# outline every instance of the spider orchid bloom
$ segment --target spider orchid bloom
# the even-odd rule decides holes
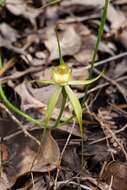
[[[82,118],[82,108],[80,103],[77,97],[71,88],[70,85],[86,85],[92,83],[98,79],[100,78],[101,74],[95,78],[88,80],[73,80],[72,73],[72,69],[67,65],[65,63],[62,56],[61,51],[58,35],[56,30],[56,35],[57,39],[59,54],[59,62],[60,62],[58,66],[53,68],[52,71],[52,80],[35,80],[32,82],[37,82],[45,84],[52,84],[56,85],[56,89],[54,90],[53,94],[50,98],[48,102],[47,109],[45,117],[45,126],[47,127],[50,125],[48,124],[54,109],[61,94],[62,94],[63,99],[62,102],[61,109],[55,124],[54,126],[57,127],[60,121],[62,114],[64,111],[65,106],[67,98],[69,99],[74,111],[80,127],[80,132],[82,137],[83,137]]]
[[[67,66],[69,65],[63,64],[65,65],[60,65],[56,67],[53,67],[51,74],[52,72],[52,79],[50,80],[34,80],[30,81],[33,83],[34,82],[38,82],[44,84],[54,84],[62,86],[71,85],[87,85],[92,83],[99,79],[101,77],[102,73],[96,77],[92,79],[88,80],[73,80],[72,77],[73,79],[72,74],[72,69]]]
[[[73,91],[70,86],[77,85],[86,85],[92,83],[98,79],[102,74],[102,73],[98,76],[95,78],[88,80],[73,80],[72,73],[72,69],[67,65],[65,63],[62,56],[61,51],[58,35],[56,29],[56,34],[58,46],[59,54],[59,66],[53,68],[52,71],[52,76],[51,80],[35,80],[30,82],[37,82],[45,84],[51,84],[56,85],[56,89],[54,90],[53,94],[50,98],[48,102],[46,113],[45,117],[44,122],[46,128],[49,128],[49,121],[53,112],[54,109],[61,94],[62,94],[63,99],[62,100],[62,104],[60,110],[60,112],[58,116],[54,126],[52,127],[57,127],[59,123],[61,118],[64,111],[67,98],[68,98],[72,106],[79,124],[80,128],[81,136],[83,137],[82,118],[82,108],[80,103],[77,97]],[[0,85],[0,95],[4,101],[8,106],[10,108],[17,113],[27,119],[27,120],[39,125],[41,124],[39,120],[33,118],[29,115],[23,112],[12,104],[7,98],[5,94],[1,84]],[[0,58],[0,68],[2,68],[2,64],[1,55]]]
[[[101,75],[100,75],[95,78],[88,80],[73,80],[72,73],[72,69],[70,68],[64,62],[62,57],[60,63],[62,62],[63,63],[58,66],[53,68],[52,71],[52,80],[35,80],[31,82],[37,82],[45,84],[52,84],[56,85],[56,88],[53,94],[49,100],[46,113],[45,119],[45,123],[48,128],[48,126],[49,120],[51,116],[59,98],[60,94],[62,94],[63,98],[63,102],[61,108],[61,110],[56,123],[55,126],[59,126],[58,125],[59,122],[65,106],[67,97],[68,97],[73,108],[79,124],[80,128],[81,135],[83,134],[82,123],[82,110],[81,105],[78,99],[73,91],[70,86],[75,85],[86,85],[92,83],[98,79],[99,79]]]

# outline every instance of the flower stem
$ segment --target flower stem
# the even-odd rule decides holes
[[[56,121],[54,126],[52,127],[54,128],[58,127],[60,122],[60,120],[64,111],[67,98],[67,95],[63,87],[62,91],[63,99],[62,98],[62,103],[59,114]]]
[[[57,26],[55,29],[57,41],[58,46],[59,56],[60,65],[65,65],[65,63],[62,56],[60,44],[59,38],[57,30]]]

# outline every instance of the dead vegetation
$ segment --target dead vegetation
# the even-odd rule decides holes
[[[53,129],[45,133],[44,126],[39,126],[26,121],[21,117],[7,108],[1,98],[0,101],[0,190],[14,190],[18,189],[27,190],[50,190],[48,189],[73,190],[81,189],[88,190],[127,190],[127,103],[127,4],[127,0],[112,0],[109,5],[106,24],[104,29],[104,33],[98,51],[96,61],[94,68],[94,75],[98,74],[104,69],[105,71],[101,78],[90,86],[88,93],[88,98],[83,108],[83,126],[85,133],[83,154],[85,162],[82,174],[80,176],[81,146],[81,138],[79,127],[77,121],[73,118],[67,122],[65,121],[72,116],[73,111],[69,103],[66,108],[62,120],[63,123],[61,127]],[[30,83],[31,80],[51,80],[51,67],[58,65],[59,59],[55,30],[55,26],[59,23],[59,35],[62,54],[67,65],[73,68],[73,75],[75,80],[82,80],[88,78],[92,53],[96,43],[98,29],[100,22],[101,13],[105,0],[96,0],[92,1],[84,0],[66,0],[46,6],[50,1],[36,0],[6,0],[6,5],[0,8],[0,45],[2,57],[4,58],[4,63],[3,67],[0,71],[0,81],[9,100],[16,106],[33,117],[38,119],[43,120],[48,100],[54,90],[54,86],[35,83]],[[84,94],[84,86],[74,85],[73,89],[81,101]],[[60,108],[61,98],[52,116],[51,124],[57,119]]]

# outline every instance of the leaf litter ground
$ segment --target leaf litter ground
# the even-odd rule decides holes
[[[92,84],[88,92],[89,96],[83,110],[83,126],[85,130],[84,148],[83,152],[85,164],[82,176],[80,176],[81,142],[78,124],[71,120],[59,128],[45,134],[44,130],[37,126],[25,121],[20,117],[8,109],[1,100],[0,105],[0,150],[1,154],[0,169],[1,176],[0,181],[0,189],[4,190],[11,189],[37,190],[42,189],[54,189],[54,180],[56,189],[98,189],[105,190],[109,189],[118,190],[127,190],[127,184],[126,180],[127,176],[127,128],[127,54],[127,34],[126,17],[127,1],[113,0],[109,6],[107,18],[103,38],[100,44],[94,70],[94,74],[99,73],[105,68],[105,72],[100,80]],[[91,1],[83,0],[64,0],[60,3],[43,8],[49,1],[28,1],[20,0],[14,1],[10,0],[6,0],[6,6],[0,9],[0,45],[2,54],[4,58],[4,66],[0,73],[0,79],[4,84],[4,89],[7,96],[12,103],[35,118],[43,119],[45,111],[47,107],[47,102],[53,91],[53,85],[32,84],[28,81],[35,80],[51,80],[51,67],[58,65],[58,54],[56,38],[54,27],[59,24],[59,32],[62,54],[66,63],[73,68],[74,80],[80,80],[87,79],[88,77],[92,52],[95,46],[100,19],[101,11],[104,5],[104,1],[100,0]],[[75,85],[73,88],[79,98],[83,97],[84,87]],[[72,110],[69,103],[62,118],[63,121],[72,115]],[[60,108],[61,98],[52,116],[51,124],[56,119]]]

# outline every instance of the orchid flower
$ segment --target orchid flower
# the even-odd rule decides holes
[[[56,33],[57,39],[59,52],[60,62],[58,66],[54,68],[53,66],[52,71],[52,76],[51,80],[34,80],[31,82],[38,82],[44,84],[52,84],[56,86],[56,88],[53,93],[48,102],[47,109],[45,117],[45,124],[47,128],[49,125],[49,121],[60,96],[62,93],[62,97],[63,97],[61,109],[59,115],[55,124],[55,127],[57,127],[60,121],[62,114],[64,110],[67,98],[67,96],[72,106],[77,119],[80,127],[80,132],[82,137],[83,136],[82,117],[82,108],[80,103],[77,97],[73,91],[71,87],[71,86],[76,85],[86,85],[92,83],[98,79],[99,79],[101,75],[100,75],[95,78],[88,80],[73,80],[72,71],[72,69],[68,67],[67,63],[66,65],[62,57],[60,45],[57,32]]]

